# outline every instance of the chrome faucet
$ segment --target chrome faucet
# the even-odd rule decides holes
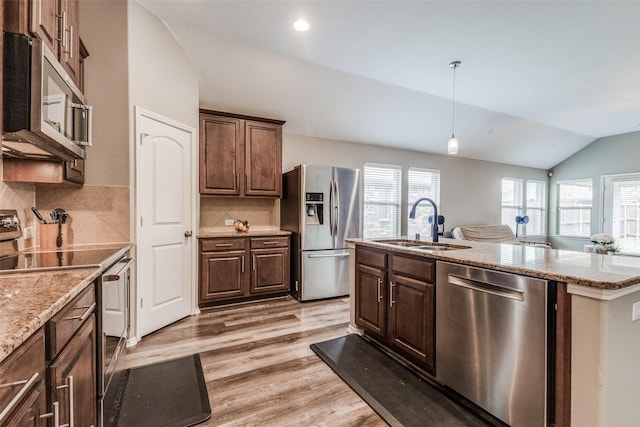
[[[437,207],[435,203],[432,199],[424,197],[417,200],[413,205],[409,215],[409,219],[415,219],[416,213],[416,209],[419,203],[423,201],[427,201],[431,203],[433,207],[434,211],[434,215],[433,216],[434,220],[432,226],[432,242],[438,242],[438,211]]]

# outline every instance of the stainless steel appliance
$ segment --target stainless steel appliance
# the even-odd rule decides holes
[[[46,45],[36,38],[31,39],[25,35],[5,32],[4,37],[3,98],[4,105],[2,155],[20,158],[67,160],[86,157],[86,146],[92,145],[92,108],[85,104],[85,98]]]
[[[555,310],[548,310],[555,305],[555,282],[443,262],[437,262],[436,305],[436,377],[440,382],[508,424],[516,426],[544,426],[553,416],[552,392],[553,388],[553,333],[555,321]]]
[[[118,364],[127,340],[129,323],[129,304],[130,270],[133,260],[126,257],[128,247],[117,246],[68,250],[41,250],[35,249],[19,251],[17,241],[22,235],[20,221],[15,210],[0,210],[0,274],[53,270],[61,268],[78,268],[93,266],[102,269],[102,274],[96,281],[96,352],[97,356],[96,379],[96,402],[99,416],[98,423],[102,426],[103,413],[108,413],[117,389],[114,379],[123,368]]]
[[[349,295],[349,255],[345,239],[360,237],[360,171],[356,169],[313,165],[300,165],[283,175],[283,198],[281,202],[281,228],[292,232],[292,269],[291,292],[296,298],[302,301]]]

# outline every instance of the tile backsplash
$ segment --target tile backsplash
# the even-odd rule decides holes
[[[76,245],[100,243],[119,243],[130,242],[129,187],[99,186],[86,185],[81,188],[36,188],[36,206],[45,218],[49,218],[48,213],[55,208],[63,208],[69,215],[69,233],[68,240],[69,244]]]
[[[280,203],[279,199],[261,198],[243,198],[221,197],[212,197],[200,196],[200,228],[211,227],[225,227],[225,219],[233,219],[248,220],[251,226],[260,227],[279,227],[279,209]]]

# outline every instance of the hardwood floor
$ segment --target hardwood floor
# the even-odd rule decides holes
[[[128,349],[124,362],[129,368],[200,352],[213,417],[201,426],[387,426],[385,422],[325,364],[309,348],[310,344],[328,340],[345,335],[349,319],[349,299],[345,298],[301,303],[290,297],[208,310],[199,315],[184,319],[145,337],[135,347]]]

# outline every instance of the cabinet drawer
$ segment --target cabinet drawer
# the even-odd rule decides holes
[[[384,269],[388,268],[387,267],[387,255],[384,253],[371,250],[363,249],[358,248],[356,252],[356,263],[363,264]]]
[[[47,340],[47,360],[51,360],[62,350],[69,340],[86,320],[95,310],[95,298],[94,287],[92,284],[67,305],[46,324]]]
[[[391,266],[393,273],[400,274],[429,282],[434,282],[435,278],[435,262],[432,260],[424,258],[411,258],[403,256],[391,255]]]
[[[268,237],[266,238],[251,238],[251,249],[262,249],[288,247],[289,241],[288,237]]]
[[[19,347],[0,364],[0,412],[4,411],[12,400],[21,394],[22,398],[13,405],[14,409],[20,406],[20,402],[28,398],[45,379],[45,343],[43,330],[40,329]],[[4,420],[0,420],[0,424],[5,425]]]
[[[201,239],[200,244],[201,252],[221,251],[236,250],[244,250],[246,243],[246,239]]]

